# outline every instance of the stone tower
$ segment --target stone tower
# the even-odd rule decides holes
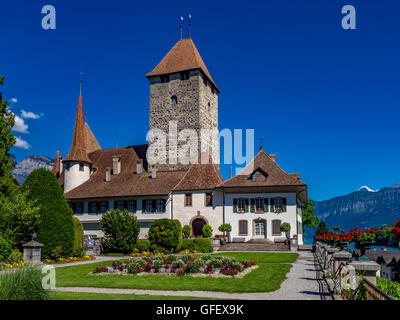
[[[180,39],[152,72],[145,75],[150,81],[150,129],[161,129],[169,136],[170,121],[176,121],[178,135],[183,129],[194,129],[197,133],[198,140],[197,151],[201,153],[201,129],[213,129],[214,135],[209,141],[209,152],[212,156],[214,161],[219,165],[219,145],[218,130],[218,96],[220,92],[213,80],[196,47],[191,39]],[[183,170],[188,168],[190,164],[181,164],[178,157],[177,165],[169,156],[169,150],[173,148],[170,136],[166,144],[167,155],[167,165],[156,164],[156,170]],[[182,147],[186,142],[175,139],[179,156],[182,152]]]

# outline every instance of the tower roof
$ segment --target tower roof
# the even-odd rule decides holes
[[[56,176],[60,171],[60,154],[59,150],[57,150],[56,155],[56,156],[53,166],[52,171]]]
[[[98,141],[94,135],[87,122],[85,122],[85,131],[86,145],[86,149],[87,153],[90,153],[95,151],[101,149],[101,147]]]
[[[200,69],[212,83],[219,93],[220,91],[214,82],[192,39],[188,39],[182,39],[177,42],[174,46],[156,67],[149,73],[145,76],[148,78],[155,76],[163,75],[168,74],[191,70]]]
[[[86,138],[85,128],[83,122],[82,101],[82,97],[80,94],[79,98],[76,118],[74,130],[72,143],[71,148],[67,156],[64,160],[64,162],[71,161],[79,161],[83,162],[92,163],[91,162],[87,155]]]

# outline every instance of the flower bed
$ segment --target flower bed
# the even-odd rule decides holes
[[[96,259],[96,257],[87,255],[86,256],[80,257],[58,258],[55,260],[46,259],[44,260],[43,261],[44,264],[61,264],[75,262],[85,261],[92,260]]]
[[[111,267],[101,266],[93,270],[91,274],[132,274],[141,275],[162,274],[180,276],[190,275],[199,276],[242,277],[249,272],[256,268],[256,262],[252,261],[239,261],[231,257],[204,255],[197,257],[189,255],[178,256],[174,255],[166,256],[155,256],[137,257],[125,262],[117,261],[113,262]]]

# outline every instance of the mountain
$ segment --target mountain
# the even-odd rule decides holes
[[[53,166],[54,160],[51,159],[45,156],[41,156],[31,155],[18,163],[12,173],[20,185],[24,182],[28,175],[34,170],[38,168],[44,168],[50,170],[51,170]]]
[[[356,191],[363,191],[372,192],[376,192],[380,190],[373,190],[367,186],[363,186],[361,187]]]
[[[400,186],[395,185],[389,188],[384,188],[374,192],[361,188],[357,191],[343,196],[333,198],[329,200],[319,202],[315,201],[314,205],[315,209],[314,213],[330,227],[337,225],[347,231],[355,227],[362,229],[365,227],[377,227],[390,224],[400,219]]]

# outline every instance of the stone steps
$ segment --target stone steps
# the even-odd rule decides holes
[[[224,251],[245,251],[243,252],[250,251],[289,251],[289,246],[287,245],[282,244],[264,243],[252,243],[246,242],[248,243],[227,243],[226,245],[220,246],[218,250],[219,252]]]

